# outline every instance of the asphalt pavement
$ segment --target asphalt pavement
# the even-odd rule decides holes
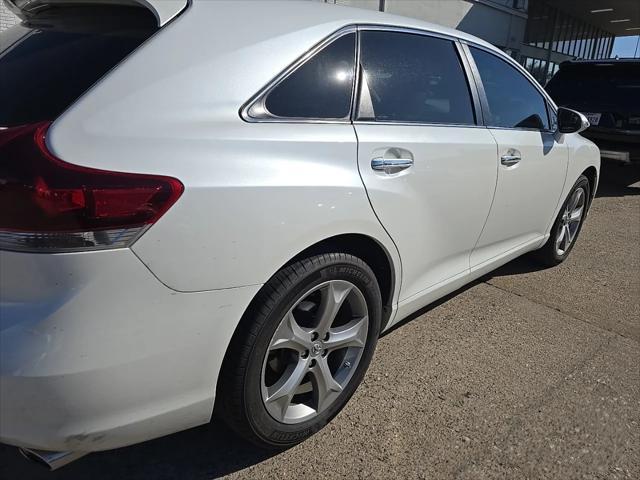
[[[568,261],[558,267],[544,270],[527,258],[519,259],[414,316],[382,338],[367,377],[345,409],[327,428],[299,446],[275,455],[259,451],[233,436],[223,425],[205,426],[128,448],[93,454],[52,474],[22,459],[14,448],[0,445],[0,478],[9,480],[210,479],[226,476],[237,479],[359,478],[488,479],[640,479],[640,166],[626,167],[604,164],[601,186],[579,239]]]

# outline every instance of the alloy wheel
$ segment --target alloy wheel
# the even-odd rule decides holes
[[[575,190],[569,200],[562,215],[555,242],[556,252],[558,256],[564,255],[569,249],[573,243],[576,237],[585,211],[586,201],[586,191],[581,187]]]
[[[282,423],[293,424],[309,420],[324,411],[334,403],[349,382],[361,359],[367,340],[369,325],[368,310],[364,295],[353,283],[343,280],[332,280],[318,285],[303,294],[281,320],[270,342],[263,362],[261,388],[262,399],[267,410],[274,419]]]

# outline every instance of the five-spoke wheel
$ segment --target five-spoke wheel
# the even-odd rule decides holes
[[[555,243],[556,251],[558,255],[564,255],[572,244],[577,235],[585,211],[586,201],[586,193],[584,187],[580,187],[575,189],[571,195],[567,204],[562,212],[561,225],[557,232]]]
[[[557,265],[566,259],[575,244],[587,212],[591,198],[591,190],[589,180],[582,174],[573,186],[560,210],[551,230],[550,237],[543,247],[538,250],[534,255],[543,263],[550,266]]]
[[[331,280],[314,287],[302,295],[281,321],[272,338],[264,362],[262,376],[262,397],[268,411],[275,419],[284,423],[296,423],[305,421],[323,411],[336,400],[350,379],[361,358],[367,338],[369,322],[367,305],[363,294],[354,284],[344,280]]]
[[[218,393],[219,415],[233,428],[244,437],[261,446],[284,447],[300,442],[320,429],[343,408],[361,381],[371,360],[380,330],[382,315],[382,300],[376,276],[364,261],[352,255],[343,253],[328,253],[311,257],[282,268],[261,290],[243,318],[225,358]]]

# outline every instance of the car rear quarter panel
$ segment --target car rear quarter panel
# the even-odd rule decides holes
[[[185,184],[185,192],[176,204],[132,247],[135,253],[165,285],[177,291],[191,292],[265,283],[284,263],[306,248],[326,238],[345,233],[365,234],[377,240],[393,258],[396,278],[400,279],[400,263],[395,247],[373,213],[357,170],[357,141],[351,124],[249,123],[240,119],[239,108],[256,92],[305,51],[350,21],[334,20],[333,8],[320,8],[317,16],[296,23],[297,31],[288,20],[270,14],[270,21],[259,29],[251,28],[244,9],[221,2],[196,2],[184,14],[163,29],[103,79],[53,124],[48,139],[49,148],[64,161],[108,170],[162,174],[176,177]],[[251,3],[253,16],[269,13],[265,2]],[[292,4],[291,9],[301,8],[300,4]],[[224,22],[215,20],[224,15]]]

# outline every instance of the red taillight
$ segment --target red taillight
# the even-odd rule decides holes
[[[184,190],[182,183],[172,177],[106,171],[69,164],[53,156],[46,147],[45,138],[49,122],[0,130],[0,249],[28,251],[69,251],[127,247],[150,225],[156,222],[176,201]]]

